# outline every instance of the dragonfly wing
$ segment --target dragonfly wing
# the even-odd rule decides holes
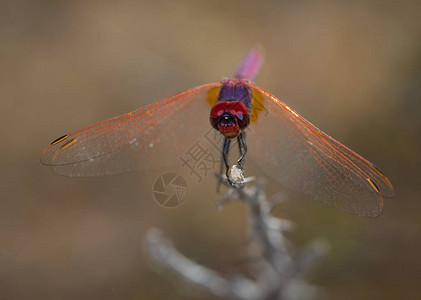
[[[44,150],[40,161],[46,165],[53,166],[54,171],[62,175],[83,177],[108,175],[137,170],[149,170],[181,165],[181,157],[191,147],[194,142],[206,133],[210,129],[209,118],[209,97],[215,97],[210,91],[219,86],[221,82],[214,82],[188,90],[158,101],[130,113],[106,120],[68,134],[56,140]]]
[[[250,124],[250,131],[247,135],[249,154],[258,164],[265,173],[287,187],[306,193],[325,203],[337,208],[357,215],[374,217],[380,214],[383,208],[383,201],[382,196],[393,197],[394,193],[392,185],[385,175],[372,164],[362,157],[323,132],[292,110],[287,105],[271,94],[254,84],[249,82],[249,86],[253,91],[253,102],[258,104],[263,108],[254,124]]]

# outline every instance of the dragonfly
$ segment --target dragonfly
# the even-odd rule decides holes
[[[239,171],[244,171],[246,155],[255,161],[262,171],[285,187],[301,192],[335,208],[358,216],[373,217],[380,215],[383,209],[383,197],[394,197],[394,189],[388,178],[373,164],[316,127],[275,96],[253,82],[263,63],[262,49],[254,47],[250,50],[240,64],[233,78],[226,78],[186,90],[133,111],[66,134],[54,140],[42,153],[41,163],[52,167],[55,172],[62,175],[86,177],[109,175],[138,170],[144,171],[161,169],[181,163],[179,159],[186,151],[186,147],[199,136],[211,128],[223,138],[221,153],[222,170],[224,164],[227,177],[231,169],[228,158],[232,141],[238,143],[239,155],[236,167]]]

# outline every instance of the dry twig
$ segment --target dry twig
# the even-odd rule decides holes
[[[303,276],[328,249],[328,244],[323,241],[317,241],[308,246],[301,254],[294,258],[288,252],[283,232],[291,228],[291,223],[286,220],[276,218],[271,215],[272,205],[267,201],[260,180],[253,185],[233,187],[229,185],[227,191],[217,203],[219,209],[226,201],[241,200],[248,208],[251,239],[254,249],[259,249],[259,255],[263,257],[255,271],[255,280],[250,280],[239,274],[232,278],[226,278],[220,274],[193,261],[182,255],[164,235],[157,229],[149,229],[145,241],[146,248],[150,256],[159,263],[171,269],[184,279],[207,290],[216,296],[247,300],[252,299],[310,299],[315,298],[317,289],[304,281]],[[226,183],[222,177],[221,182]]]

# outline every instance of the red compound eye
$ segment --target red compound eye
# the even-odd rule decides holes
[[[220,118],[224,115],[228,114],[234,117],[238,124],[239,129],[243,129],[246,128],[250,121],[248,111],[245,105],[238,101],[233,101],[231,102],[219,102],[212,107],[210,114],[210,120],[211,124],[214,128],[219,130],[218,127],[218,123],[220,122]]]

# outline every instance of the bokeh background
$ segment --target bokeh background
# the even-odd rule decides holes
[[[257,42],[264,47],[266,62],[256,82],[275,94],[316,125],[380,167],[396,187],[397,198],[385,200],[384,214],[374,219],[359,218],[336,211],[299,194],[290,193],[289,200],[276,209],[275,214],[295,222],[297,228],[288,235],[297,250],[316,238],[326,238],[331,244],[331,253],[308,274],[308,281],[324,288],[326,299],[415,299],[421,292],[421,203],[420,199],[421,137],[421,43],[420,1],[180,1],[42,1],[2,0],[0,4],[0,123],[1,131],[0,272],[0,299],[177,299],[212,298],[208,294],[185,284],[175,276],[151,262],[141,245],[147,229],[153,226],[161,228],[184,254],[225,274],[234,274],[247,246],[245,209],[241,203],[228,204],[219,214],[215,209],[215,180],[211,178],[190,187],[188,199],[178,209],[162,209],[152,198],[152,181],[163,172],[131,173],[111,177],[83,179],[60,177],[39,163],[40,153],[53,139],[65,133],[132,110],[185,89],[231,75],[243,55]],[[279,191],[279,186],[268,178],[266,186],[269,196]]]

